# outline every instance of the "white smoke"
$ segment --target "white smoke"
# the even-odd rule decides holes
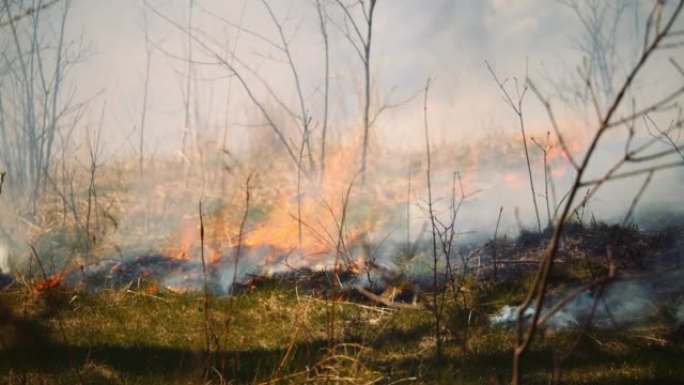
[[[630,282],[620,282],[606,287],[606,292],[604,297],[597,310],[597,316],[607,322],[618,324],[628,324],[643,321],[655,314],[658,309],[654,301],[654,293],[649,284],[641,284]]]
[[[684,302],[682,302],[678,309],[678,310],[676,314],[677,321],[676,322],[676,326],[684,326]]]
[[[2,242],[0,242],[0,273],[7,273],[10,271],[9,262],[9,251],[6,245]]]
[[[581,326],[590,319],[594,326],[608,328],[637,323],[646,320],[656,314],[657,307],[654,293],[650,285],[633,282],[618,282],[607,286],[602,290],[584,290],[546,320],[543,326],[548,328],[557,329],[569,328]],[[515,324],[517,320],[518,307],[506,305],[496,314],[490,317],[490,322],[496,325],[511,326]],[[563,301],[568,292],[554,297],[542,310],[540,320],[544,319],[557,303]],[[523,313],[523,320],[528,321],[534,313],[534,307],[530,307]],[[684,320],[684,304],[678,313],[678,318]]]

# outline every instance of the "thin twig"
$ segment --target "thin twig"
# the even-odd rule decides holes
[[[642,55],[627,77],[604,116],[588,147],[586,154],[580,164],[565,205],[558,219],[557,225],[547,247],[544,259],[539,268],[534,281],[523,303],[518,309],[518,319],[516,325],[516,341],[514,350],[512,384],[519,385],[521,380],[521,373],[520,364],[523,356],[529,346],[536,331],[548,285],[550,273],[560,245],[560,237],[571,214],[574,200],[580,189],[584,175],[595,152],[599,142],[608,129],[613,117],[637,75],[642,69],[647,61],[658,47],[663,38],[667,35],[684,6],[684,0],[681,0],[673,11],[664,28],[658,32],[653,41],[644,51]],[[523,321],[525,312],[530,306],[534,301],[534,313],[531,321],[523,334]]]
[[[434,322],[434,334],[436,341],[436,346],[437,356],[441,357],[442,353],[441,326],[438,302],[438,293],[437,289],[438,283],[438,268],[439,258],[437,244],[438,231],[436,215],[433,208],[431,171],[431,156],[428,119],[428,93],[431,80],[432,79],[428,78],[424,90],[424,102],[423,106],[424,114],[424,131],[426,147],[427,167],[426,173],[428,192],[428,213],[431,221],[432,237],[432,270],[433,275],[432,284],[432,306]]]
[[[630,222],[637,204],[640,199],[645,191],[647,187],[650,183],[655,172],[653,169],[648,174],[642,185],[632,201],[628,211],[623,220],[622,227],[627,226]]]
[[[493,249],[492,254],[494,274],[493,279],[495,283],[497,281],[498,263],[498,254],[497,256],[498,247],[497,249],[498,244],[497,239],[499,226],[503,211],[503,206],[501,206],[499,211],[496,225],[494,235],[492,242],[492,247]]]
[[[525,82],[522,88],[522,93],[519,89],[517,79],[516,82],[517,101],[514,102],[505,86],[505,81],[503,82],[499,80],[489,63],[485,61],[487,68],[502,92],[504,97],[504,100],[518,117],[518,121],[522,136],[524,151],[526,159],[529,180],[533,203],[538,226],[538,231],[541,235],[542,230],[540,217],[536,198],[536,194],[533,179],[532,172],[527,143],[527,139],[523,114],[523,101],[528,89],[530,88],[530,84],[526,66]]]
[[[203,305],[204,327],[206,341],[206,346],[205,346],[207,354],[209,354],[211,349],[210,338],[209,306],[209,297],[206,264],[204,253],[204,239],[205,231],[203,219],[202,204],[201,199],[199,203],[200,237],[200,253],[203,277]]]

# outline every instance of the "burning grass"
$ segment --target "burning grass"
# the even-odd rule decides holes
[[[0,322],[0,382],[36,384],[78,383],[139,384],[198,383],[455,383],[472,384],[504,382],[510,375],[512,332],[505,327],[490,325],[489,318],[503,306],[520,304],[550,233],[524,232],[516,238],[504,237],[480,244],[456,239],[451,278],[441,278],[438,286],[444,299],[443,326],[444,356],[436,357],[427,232],[415,224],[424,218],[419,165],[407,171],[386,155],[362,187],[343,159],[357,156],[342,148],[332,152],[324,181],[296,180],[278,156],[260,158],[261,167],[249,189],[244,184],[249,167],[233,166],[229,176],[168,162],[157,162],[155,180],[139,180],[122,165],[102,169],[97,201],[90,217],[85,214],[88,196],[84,190],[60,197],[57,189],[43,201],[35,220],[18,222],[33,250],[23,254],[15,246],[12,275],[0,275]],[[684,352],[678,333],[673,332],[682,291],[675,276],[660,273],[658,285],[650,284],[663,268],[677,271],[682,248],[681,226],[655,232],[596,223],[571,225],[564,238],[550,288],[554,299],[607,273],[613,263],[622,277],[646,282],[660,300],[644,324],[622,324],[614,328],[590,327],[562,367],[563,379],[569,383],[673,383],[684,376],[678,359]],[[526,369],[528,383],[546,383],[557,352],[574,344],[577,329],[550,329],[533,343]],[[446,197],[453,193],[454,172],[435,169],[436,195]],[[470,175],[463,175],[464,190],[475,191],[481,183]],[[202,200],[204,238],[201,234],[197,205]],[[438,209],[450,212],[449,199],[434,202]],[[88,183],[73,179],[72,187]],[[245,192],[252,194],[246,210]],[[492,274],[495,254],[498,275]]]
[[[480,280],[465,280],[455,293],[447,293],[444,357],[435,357],[429,292],[422,291],[414,308],[387,307],[351,290],[335,289],[329,280],[333,273],[306,271],[251,277],[232,297],[210,296],[206,305],[202,293],[175,293],[144,277],[119,288],[88,291],[57,287],[32,292],[19,285],[1,292],[0,366],[2,382],[35,384],[80,383],[139,384],[197,383],[321,383],[325,382],[376,383],[410,382],[421,383],[503,383],[508,378],[513,334],[505,327],[490,325],[488,317],[505,304],[519,302],[530,273],[518,267],[503,271],[497,283],[485,272]],[[683,378],[684,346],[675,331],[682,290],[670,292],[645,321],[610,327],[591,327],[578,335],[576,329],[549,329],[534,342],[525,365],[526,383],[548,383],[549,368],[558,367],[565,383],[675,384]],[[590,279],[596,266],[582,263],[585,257],[600,261],[600,248],[592,251],[597,239],[619,239],[621,247],[646,244],[663,265],[671,257],[680,236],[669,237],[628,229],[618,229],[601,225],[569,232],[564,244],[575,251],[577,258],[568,257],[554,278],[553,293]],[[532,258],[538,249],[518,239],[502,256],[507,260]],[[623,271],[649,275],[638,263]],[[653,290],[666,286],[663,273],[657,283],[648,283]],[[574,346],[572,354],[559,365],[557,359]],[[351,282],[356,274],[350,271],[341,282]],[[334,319],[330,314],[333,305],[336,310]]]

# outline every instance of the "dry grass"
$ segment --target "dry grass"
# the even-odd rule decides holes
[[[66,286],[40,292],[31,289],[42,280],[42,272],[24,250],[15,252],[20,285],[0,293],[0,383],[20,384],[103,383],[115,384],[220,383],[445,383],[480,384],[509,378],[513,335],[509,330],[489,327],[487,317],[503,305],[520,301],[534,265],[510,264],[501,269],[498,283],[489,282],[486,268],[480,280],[464,279],[458,293],[448,293],[444,321],[444,358],[434,357],[433,318],[426,301],[417,309],[389,309],[344,291],[336,292],[336,345],[329,345],[330,283],[321,272],[308,282],[260,276],[242,287],[231,312],[228,298],[210,296],[206,328],[202,293],[174,293],[147,278],[122,287],[92,292],[76,291]],[[243,211],[244,179],[256,167],[253,204],[248,216],[247,238],[260,229],[273,229],[285,222],[273,222],[273,215],[281,210],[292,226],[297,195],[291,171],[278,155],[251,163],[259,166],[231,165],[231,171],[216,171],[224,159],[150,161],[146,166],[155,180],[139,181],[135,163],[108,164],[99,171],[97,210],[92,212],[90,233],[85,233],[86,175],[74,174],[67,206],[56,189],[48,191],[35,218],[16,220],[21,210],[15,211],[12,235],[21,243],[33,244],[48,274],[66,268],[78,272],[81,266],[102,259],[135,257],[151,251],[171,256],[198,258],[197,249],[181,243],[199,241],[196,207],[200,197],[206,210],[205,223],[207,248],[220,250],[234,244]],[[651,321],[651,329],[591,330],[562,369],[566,383],[674,383],[684,376],[682,369],[683,344],[666,336],[672,318],[668,309]],[[571,228],[560,250],[562,261],[553,278],[554,288],[583,283],[605,270],[609,250],[625,270],[643,268],[645,257],[672,258],[672,249],[681,249],[676,232],[646,233],[637,229],[597,225]],[[370,228],[403,223],[406,204],[405,166],[389,156],[369,170],[371,184],[355,191],[349,208],[346,238],[351,261],[370,256],[359,235]],[[356,156],[343,148],[329,153],[328,181],[321,187],[312,182],[303,189],[305,232],[324,248],[334,249],[342,195],[353,173],[343,160]],[[547,383],[555,351],[575,340],[572,332],[562,331],[542,336],[532,344],[527,383]],[[525,234],[517,239],[496,241],[501,260],[538,260],[543,237]],[[295,224],[287,238],[290,248],[298,243]],[[437,194],[448,197],[451,189],[444,186]],[[500,157],[513,156],[504,145]],[[364,264],[360,263],[353,272],[363,274]],[[414,192],[424,188],[414,181]],[[212,347],[206,350],[207,333]],[[274,238],[275,230],[264,232]]]
[[[143,290],[104,291],[90,294],[59,290],[32,295],[17,288],[0,293],[0,303],[7,305],[16,318],[3,324],[0,377],[4,383],[52,384],[65,383],[155,384],[170,383],[286,383],[390,383],[401,380],[409,382],[478,384],[508,377],[513,336],[510,330],[488,326],[486,315],[494,311],[502,299],[521,294],[511,284],[479,289],[473,309],[466,350],[456,335],[447,331],[443,361],[434,356],[431,314],[428,309],[390,309],[346,301],[338,302],[337,326],[339,343],[331,349],[327,343],[327,302],[321,298],[296,292],[292,286],[271,281],[236,296],[230,335],[223,335],[229,299],[211,297],[210,318],[213,332],[224,343],[211,352],[204,351],[203,300],[201,294],[149,293]],[[603,383],[676,383],[682,376],[683,345],[668,337],[670,319],[665,315],[651,320],[648,326],[612,330],[590,329],[562,369],[563,381],[572,384]],[[546,383],[553,364],[554,352],[570,345],[575,338],[574,331],[558,331],[542,336],[533,343],[526,370],[528,383]],[[446,326],[456,331],[462,326],[456,319]]]

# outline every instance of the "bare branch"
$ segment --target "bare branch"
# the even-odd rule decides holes
[[[35,14],[41,11],[50,7],[61,0],[53,0],[44,4],[40,4],[36,7],[30,6],[16,14],[11,15],[9,10],[9,6],[6,1],[2,7],[6,9],[9,16],[9,20],[0,22],[0,28],[6,27],[12,23],[16,23],[23,19],[27,17]]]
[[[258,100],[252,89],[239,71],[229,62],[213,49],[207,45],[204,41],[198,38],[193,34],[175,21],[151,6],[145,0],[145,4],[149,7],[152,12],[180,31],[187,33],[189,37],[230,71],[240,83],[250,99],[258,108],[288,153],[292,161],[297,164],[297,156],[293,150],[283,132],[268,112],[264,104]]]
[[[550,103],[541,93],[532,81],[530,79],[530,87],[537,97],[541,102],[545,108],[548,116],[551,122],[554,132],[558,139],[564,154],[573,167],[577,170],[579,166],[570,152],[567,146],[563,135],[560,129],[556,120],[555,115],[552,108]]]
[[[684,86],[683,86],[660,100],[639,111],[632,114],[626,117],[607,123],[604,127],[607,129],[624,124],[648,114],[654,112],[664,111],[677,108],[679,107],[677,103],[668,104],[669,102],[673,101],[678,97],[684,94]]]
[[[368,123],[371,127],[375,125],[375,123],[380,116],[384,111],[400,107],[410,102],[418,97],[421,93],[421,91],[418,91],[411,95],[410,95],[402,100],[392,103],[385,103],[378,109]]]
[[[226,18],[223,17],[216,13],[209,10],[202,6],[200,2],[194,4],[202,11],[209,16],[224,23],[229,26],[236,29],[240,32],[243,32],[250,36],[254,37],[272,47],[280,51],[283,51],[283,47],[278,44],[271,39],[257,32],[252,30],[245,27],[241,24],[235,23]]]
[[[308,149],[309,168],[313,171],[314,166],[313,157],[310,144],[310,135],[309,124],[311,119],[309,118],[298,72],[290,51],[289,44],[286,38],[281,24],[273,12],[270,6],[266,0],[262,0],[262,3],[266,9],[278,31],[281,40],[282,50],[286,56],[289,66],[291,70],[295,86],[299,101],[301,112],[300,110],[299,122],[302,128],[303,145]]]
[[[641,198],[646,189],[650,183],[655,172],[655,170],[651,170],[647,175],[647,176],[639,190],[635,196],[625,217],[623,221],[623,226],[627,226],[630,222],[632,218],[635,209],[638,202]]]
[[[684,70],[679,63],[678,63],[673,59],[675,58],[670,57],[669,60],[681,75],[684,76]]]
[[[518,385],[521,379],[520,364],[522,357],[528,348],[537,329],[537,324],[547,291],[549,275],[560,244],[560,236],[572,212],[573,201],[580,189],[584,175],[595,152],[598,143],[606,132],[613,116],[621,104],[624,97],[637,75],[671,29],[684,6],[684,0],[680,0],[671,14],[662,30],[658,30],[659,21],[656,20],[656,35],[651,43],[646,43],[646,48],[636,64],[627,77],[601,121],[599,126],[578,169],[567,200],[559,218],[534,281],[525,299],[518,309],[518,321],[516,325],[516,341],[514,350],[512,384]],[[525,311],[529,308],[533,301],[535,310],[531,321],[523,334],[523,326],[522,321]],[[658,168],[650,167],[648,173]],[[649,26],[654,18],[649,18]]]
[[[522,137],[523,144],[529,179],[530,188],[536,217],[538,226],[538,233],[542,232],[541,222],[536,197],[536,193],[533,178],[527,143],[527,139],[522,109],[524,97],[529,87],[529,79],[526,66],[525,82],[521,92],[517,79],[515,79],[517,97],[517,101],[514,102],[506,88],[504,87],[504,83],[500,81],[487,61],[485,61],[486,66],[505,97],[508,104],[518,117],[518,121]]]
[[[327,19],[320,0],[316,0],[316,7],[319,19],[321,34],[323,38],[325,57],[324,91],[324,105],[323,120],[321,138],[320,165],[320,179],[323,180],[325,173],[326,147],[326,138],[328,127],[329,101],[330,81],[330,68],[329,45],[329,40],[327,28]]]
[[[609,179],[612,180],[622,179],[650,173],[652,171],[658,171],[680,167],[684,167],[684,161],[674,161],[676,162],[671,162],[630,171],[622,173],[616,173],[611,175]],[[599,179],[594,179],[585,181],[580,185],[583,187],[598,185],[605,182],[604,177]]]
[[[364,37],[359,28],[354,18],[351,14],[350,10],[350,6],[346,5],[340,0],[333,0],[340,8],[345,14],[346,18],[352,26],[356,35],[356,38],[365,45],[364,41]],[[365,20],[368,20],[367,15]],[[361,3],[362,7],[363,9],[363,3]],[[349,35],[348,38],[352,38]],[[364,13],[365,15],[365,8]]]

